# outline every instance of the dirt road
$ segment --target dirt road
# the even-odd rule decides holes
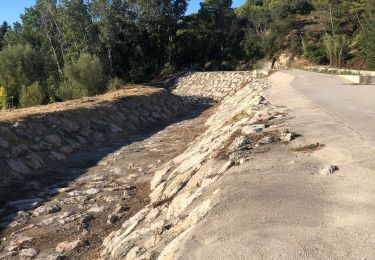
[[[179,259],[375,259],[375,171],[373,137],[375,136],[373,120],[375,116],[373,111],[375,92],[375,88],[368,86],[356,86],[346,85],[335,76],[297,71],[287,71],[274,74],[270,79],[274,85],[269,92],[269,99],[273,104],[288,107],[295,118],[287,122],[287,126],[302,136],[288,145],[278,145],[266,154],[255,154],[250,161],[232,169],[210,189],[222,189],[221,195],[217,199],[216,206],[201,223],[194,228],[184,240],[179,255]],[[340,169],[332,174],[324,175],[320,173],[322,167],[336,164]],[[296,152],[296,148],[318,142],[325,145],[319,149],[304,149]]]

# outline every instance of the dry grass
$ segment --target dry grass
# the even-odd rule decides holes
[[[255,115],[253,113],[251,114],[248,113],[242,110],[243,111],[241,111],[231,118],[226,121],[224,125],[230,125],[242,119],[243,118],[247,117],[251,118]]]
[[[49,113],[73,110],[83,108],[94,108],[100,105],[129,96],[139,96],[153,94],[164,91],[162,89],[137,85],[129,85],[125,88],[117,91],[111,92],[105,94],[92,97],[85,97],[80,99],[69,101],[27,108],[11,110],[7,111],[0,111],[0,121],[9,121],[18,120],[26,117],[39,115],[43,115]]]
[[[306,145],[305,146],[301,146],[292,150],[295,150],[293,151],[306,153],[311,153],[315,151],[319,150],[325,147],[325,145],[323,144],[321,144],[317,142],[318,143]]]

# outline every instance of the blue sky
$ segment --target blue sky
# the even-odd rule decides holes
[[[19,15],[23,13],[25,8],[28,7],[32,6],[35,2],[35,0],[0,0],[0,22],[4,21],[4,20],[11,24],[19,19]],[[189,14],[192,13],[197,12],[200,6],[199,3],[202,1],[198,0],[190,0],[187,13]],[[245,2],[245,0],[233,0],[233,4],[234,8],[239,6]]]
[[[35,2],[35,0],[0,0],[0,22],[4,21],[4,20],[11,24],[17,20],[19,19],[19,15],[23,13],[25,8],[28,7],[32,6]]]
[[[187,9],[187,14],[193,13],[198,11],[200,7],[200,4],[198,4],[202,1],[198,0],[190,0],[189,2],[188,11]],[[241,5],[246,1],[244,0],[233,0],[233,7],[237,7]]]

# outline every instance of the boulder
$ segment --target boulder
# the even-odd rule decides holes
[[[81,239],[76,239],[78,240],[70,241],[66,241],[59,243],[56,247],[56,252],[61,253],[68,253],[80,247],[88,244],[89,243],[85,240]]]
[[[66,118],[62,118],[61,121],[62,123],[61,128],[67,132],[69,133],[73,133],[78,131],[80,127],[79,126],[77,123],[71,120]]]
[[[101,142],[105,141],[105,138],[103,134],[99,132],[95,132],[93,135],[95,143],[96,142]]]
[[[248,135],[260,132],[265,128],[265,125],[263,124],[256,124],[252,125],[245,125],[241,130],[242,134],[247,135]]]
[[[23,249],[19,252],[19,256],[22,258],[20,259],[31,259],[35,257],[38,253],[37,252],[34,248],[25,248],[27,249]]]
[[[59,212],[61,209],[62,208],[58,205],[56,204],[49,206],[41,206],[34,210],[33,214],[36,216],[51,214]]]
[[[38,155],[36,153],[32,153],[29,155],[25,157],[28,159],[28,163],[27,163],[31,168],[35,170],[38,169],[42,168],[44,165],[43,159]]]
[[[21,174],[25,174],[26,175],[31,173],[30,167],[29,169],[21,160],[19,160],[9,159],[7,162],[8,166],[14,171]]]
[[[65,154],[70,154],[74,152],[73,148],[67,145],[63,146],[60,150],[60,152],[64,153]]]
[[[61,138],[57,135],[47,135],[44,139],[50,144],[54,146],[55,147],[60,147],[62,143],[62,142]]]
[[[53,151],[51,152],[49,157],[53,160],[57,160],[58,161],[63,160],[67,159],[66,158],[63,154]]]
[[[324,167],[320,170],[320,174],[325,175],[329,175],[334,173],[339,170],[339,167],[335,165],[329,165]]]

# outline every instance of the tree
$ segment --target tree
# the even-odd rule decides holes
[[[326,34],[323,38],[326,53],[329,59],[331,67],[332,66],[338,66],[340,67],[346,59],[349,53],[349,50],[350,42],[347,36],[345,35],[330,35]]]
[[[3,48],[4,44],[3,42],[5,34],[9,31],[10,31],[11,28],[10,27],[6,21],[4,21],[0,27],[0,51]]]
[[[366,18],[364,22],[363,29],[359,34],[359,38],[358,45],[361,56],[366,60],[368,66],[370,70],[375,70],[375,0],[370,0],[369,5],[368,14],[367,12],[368,17]]]
[[[207,0],[201,3],[201,8],[199,12],[203,19],[207,21],[208,28],[206,29],[211,29],[216,34],[219,41],[220,47],[219,49],[221,54],[223,53],[224,49],[226,34],[225,36],[226,29],[231,24],[231,19],[234,15],[232,7],[232,0]]]
[[[19,95],[22,87],[31,85],[34,81],[42,81],[44,76],[43,70],[43,66],[41,56],[38,52],[32,49],[30,45],[16,45],[5,47],[0,53],[0,83],[5,89],[8,97],[14,97],[16,104],[19,99]]]
[[[81,52],[95,53],[95,46],[97,45],[97,41],[95,33],[94,26],[91,16],[89,12],[89,6],[82,0],[61,0],[61,5],[59,8],[59,14],[57,18],[58,23],[61,24],[62,38],[61,40],[64,42],[64,51],[65,55],[64,60],[69,61],[74,59],[78,59]]]
[[[97,56],[86,53],[82,53],[78,59],[79,60],[66,64],[64,70],[64,74],[68,83],[77,88],[85,95],[91,96],[105,92],[105,84],[103,80],[104,75],[102,66],[100,61]]]

